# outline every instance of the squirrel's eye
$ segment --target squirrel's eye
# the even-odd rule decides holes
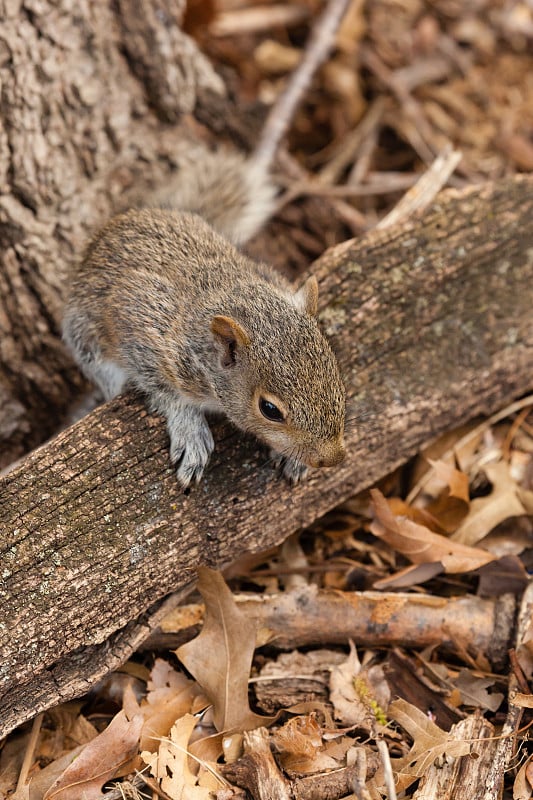
[[[260,398],[259,403],[259,407],[262,414],[265,418],[271,421],[278,422],[284,422],[285,420],[284,416],[277,406],[273,403],[269,401],[264,398]]]

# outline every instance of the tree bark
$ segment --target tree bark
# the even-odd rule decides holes
[[[172,169],[175,149],[183,134],[167,123],[191,111],[206,91],[223,92],[223,84],[189,38],[179,28],[185,0],[120,0],[114,4],[100,0],[80,0],[75,4],[50,0],[0,0],[0,84],[3,88],[0,115],[0,469],[51,434],[83,383],[58,335],[65,271],[80,253],[92,231],[125,203],[125,196],[131,187],[142,193],[149,183],[160,184]]]
[[[403,462],[440,433],[481,413],[490,413],[533,386],[533,179],[523,177],[458,192],[443,193],[421,220],[345,243],[325,254],[313,268],[321,283],[322,321],[337,352],[346,381],[350,424],[347,431],[348,458],[339,468],[313,473],[310,480],[292,489],[275,476],[264,448],[222,423],[215,426],[216,453],[202,483],[183,496],[170,466],[164,424],[146,412],[141,400],[126,395],[102,407],[30,455],[0,482],[1,523],[0,735],[28,716],[58,701],[82,692],[101,674],[124,659],[158,620],[161,610],[150,606],[170,591],[185,595],[192,585],[198,563],[220,568],[246,552],[268,548]]]

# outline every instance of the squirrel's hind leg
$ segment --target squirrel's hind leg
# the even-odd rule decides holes
[[[205,468],[214,449],[214,442],[210,429],[203,413],[199,408],[186,402],[178,395],[174,393],[170,394],[163,393],[151,397],[151,406],[153,410],[164,415],[167,420],[167,427],[170,439],[170,457],[172,462],[176,467],[177,478],[183,487],[187,488],[194,479],[197,483],[201,478]]]
[[[88,377],[95,382],[102,392],[106,401],[111,399],[121,393],[127,381],[127,376],[125,371],[119,366],[113,362],[104,360],[98,360],[88,365],[83,365],[83,368]]]
[[[122,391],[127,380],[127,374],[119,365],[102,357],[99,346],[88,333],[89,324],[82,314],[66,313],[63,323],[63,338],[73,354],[77,363],[87,378],[99,388],[105,400],[109,400],[118,395]]]

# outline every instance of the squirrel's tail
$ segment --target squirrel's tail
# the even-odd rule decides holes
[[[271,216],[275,207],[276,188],[263,168],[239,153],[224,149],[212,152],[199,145],[192,145],[178,160],[178,170],[174,179],[164,188],[153,195],[150,202],[160,207],[177,209],[198,214],[235,245],[241,245],[253,236]]]

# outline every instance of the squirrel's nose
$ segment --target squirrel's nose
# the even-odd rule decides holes
[[[313,457],[309,461],[310,466],[320,468],[334,466],[340,463],[344,460],[346,453],[344,442],[327,442],[322,449]]]

